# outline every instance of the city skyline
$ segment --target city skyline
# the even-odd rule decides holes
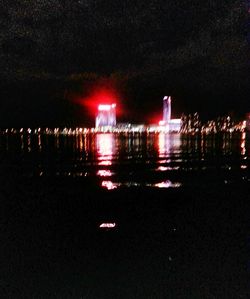
[[[235,0],[204,2],[194,0],[176,1],[150,0],[147,4],[143,1],[109,1],[104,4],[102,0],[90,1],[53,1],[44,0],[38,5],[37,1],[11,2],[6,5],[1,4],[1,16],[0,95],[1,100],[0,113],[0,126],[23,125],[55,125],[72,124],[91,123],[92,117],[75,99],[88,96],[89,91],[101,84],[107,87],[112,86],[121,96],[128,118],[142,120],[160,111],[160,104],[155,103],[155,99],[161,98],[164,94],[171,94],[176,101],[174,113],[191,113],[197,111],[207,119],[231,113],[242,117],[249,109],[250,80],[249,75],[249,3]],[[147,24],[151,24],[150,29],[146,30]],[[144,112],[142,116],[141,109],[142,105]]]

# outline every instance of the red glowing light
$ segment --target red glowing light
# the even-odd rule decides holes
[[[108,111],[112,109],[116,108],[116,114],[119,115],[120,113],[120,96],[116,86],[118,84],[110,79],[102,80],[95,82],[93,82],[86,86],[84,93],[86,93],[80,97],[73,99],[78,103],[86,108],[92,116],[96,115],[97,111]],[[119,103],[119,109],[117,109],[116,103]]]

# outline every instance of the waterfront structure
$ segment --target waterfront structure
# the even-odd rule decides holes
[[[97,112],[95,127],[98,128],[105,127],[109,127],[111,128],[116,126],[116,104],[114,103],[110,105],[108,105],[100,104],[98,107],[98,114]]]
[[[111,131],[116,132],[141,132],[145,131],[150,132],[181,132],[182,120],[180,119],[171,119],[171,96],[165,96],[163,99],[163,119],[157,124],[153,124],[148,126],[142,125],[144,124],[139,125],[127,123],[116,124],[116,104],[114,103],[109,105],[105,104],[101,104],[98,106],[98,110],[95,123],[95,130],[103,132]]]
[[[166,123],[164,124],[168,124],[171,119],[171,96],[165,96],[163,99],[163,121]]]
[[[169,132],[180,132],[182,124],[182,120],[180,119],[171,119],[169,122]]]
[[[172,99],[171,101],[171,96],[165,96],[163,99],[163,118],[159,123],[159,129],[160,131],[169,132],[180,132],[182,124],[182,120],[180,119],[171,119],[171,105]]]

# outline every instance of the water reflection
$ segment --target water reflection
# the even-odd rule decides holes
[[[241,155],[244,156],[245,156],[246,152],[246,133],[244,133],[246,132],[242,133],[241,140]]]
[[[102,182],[101,186],[109,190],[113,190],[118,188],[119,187],[139,187],[162,188],[178,188],[182,186],[183,185],[179,182],[173,182],[169,180],[168,180],[156,183],[137,182],[133,181],[127,182],[118,182],[106,181],[102,181]]]
[[[201,181],[204,176],[212,173],[214,180],[220,175],[220,179],[230,182],[239,177],[247,181],[249,177],[249,135],[245,133],[233,134],[217,134],[207,135],[203,134],[187,135],[160,133],[153,134],[141,133],[132,134],[104,133],[85,133],[66,135],[55,134],[31,133],[22,132],[15,134],[0,134],[0,166],[5,165],[16,166],[26,176],[78,177],[96,180],[96,185],[111,190],[123,187],[175,188],[182,186],[184,181],[191,181],[190,176],[197,174]]]
[[[181,187],[181,183],[177,182],[174,183],[168,180],[166,181],[165,181],[158,183],[157,183],[152,186],[159,188],[177,188]],[[151,186],[150,184],[149,186]]]
[[[105,189],[111,190],[115,189],[119,186],[121,185],[119,183],[115,183],[111,181],[103,181],[101,185],[103,186],[101,187],[107,188]]]
[[[160,133],[158,137],[158,145],[159,157],[162,158],[160,157],[165,157],[166,154],[170,152],[170,143],[169,145],[170,141],[169,134]]]
[[[105,133],[101,134],[97,134],[96,136],[97,152],[97,157],[100,162],[99,161],[99,165],[111,165],[114,153],[114,134],[110,133]]]
[[[42,151],[42,143],[41,136],[39,133],[38,138],[38,145],[39,151]],[[23,139],[23,134],[22,137]]]
[[[109,170],[98,170],[97,173],[98,176],[105,177],[109,177],[113,175],[113,173]]]
[[[159,133],[158,138],[158,149],[159,157],[162,158],[163,158],[169,155],[170,154],[174,154],[179,152],[180,151],[181,143],[181,135],[179,134],[160,133]]]

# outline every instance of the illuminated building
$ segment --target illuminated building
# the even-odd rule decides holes
[[[169,132],[180,132],[182,123],[182,120],[180,119],[171,119],[171,96],[165,96],[163,99],[163,121],[162,119],[159,123],[159,127],[160,131]]]
[[[164,124],[168,124],[171,119],[171,97],[169,96],[165,96],[163,99],[163,121],[166,123]]]
[[[98,113],[96,117],[96,128],[105,127],[112,127],[116,126],[116,104],[106,105],[101,104],[101,105],[98,106]]]

